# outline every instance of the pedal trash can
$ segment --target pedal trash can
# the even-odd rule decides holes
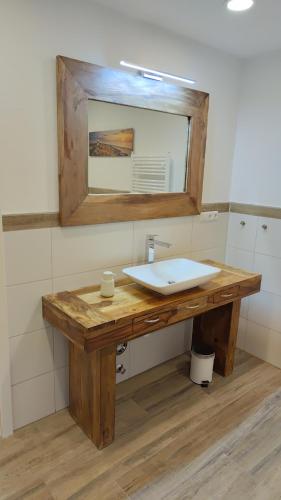
[[[206,387],[212,382],[215,354],[211,348],[205,345],[193,345],[191,352],[191,357],[190,378],[194,383]]]

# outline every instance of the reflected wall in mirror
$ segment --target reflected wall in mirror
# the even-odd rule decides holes
[[[88,172],[89,194],[152,193],[182,192],[186,191],[190,121],[188,117],[169,113],[97,101],[89,100],[88,107],[89,151]]]

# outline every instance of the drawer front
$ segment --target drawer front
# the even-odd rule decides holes
[[[178,314],[186,315],[184,316],[186,317],[192,317],[192,316],[197,314],[197,312],[201,310],[206,308],[208,303],[208,297],[200,297],[202,298],[195,299],[181,304],[177,306]]]
[[[136,333],[143,333],[143,334],[157,330],[186,319],[193,317],[199,311],[206,308],[207,304],[207,297],[203,297],[196,300],[188,301],[179,305],[174,307],[173,309],[158,313],[145,315],[134,319],[133,324],[133,332]]]
[[[134,319],[133,324],[133,330],[134,334],[137,333],[147,333],[153,331],[158,330],[178,321],[176,318],[177,316],[177,308],[158,313],[145,315]]]
[[[213,298],[214,303],[219,303],[234,299],[239,297],[239,286],[235,286],[230,288],[229,288],[214,295]]]

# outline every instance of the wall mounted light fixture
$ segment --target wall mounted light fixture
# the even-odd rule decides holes
[[[121,60],[119,65],[123,66],[141,71],[142,73],[146,78],[159,79],[167,78],[187,83],[191,85],[195,84],[197,82],[194,80],[189,78],[185,78],[171,74],[148,68],[137,65],[123,60]],[[161,77],[159,78],[153,78],[151,77],[156,76]]]

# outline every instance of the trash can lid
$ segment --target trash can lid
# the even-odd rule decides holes
[[[192,347],[192,351],[196,354],[202,355],[205,356],[210,356],[215,354],[213,349],[209,346],[205,344],[194,344]]]

